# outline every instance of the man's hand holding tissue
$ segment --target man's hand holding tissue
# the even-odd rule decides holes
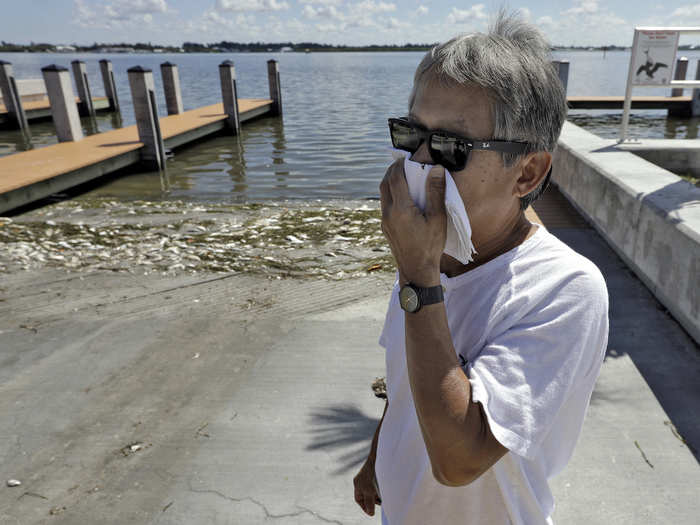
[[[382,214],[382,230],[388,241],[397,265],[402,283],[409,281],[421,287],[440,285],[440,261],[446,244],[447,215],[445,205],[445,169],[441,166],[434,166],[429,172],[426,189],[427,193],[425,212],[421,212],[410,196],[404,170],[404,159],[399,159],[389,167],[380,185],[380,191]]]

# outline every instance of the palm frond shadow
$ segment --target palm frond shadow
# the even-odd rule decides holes
[[[366,460],[374,433],[380,419],[368,416],[356,406],[351,404],[334,406],[322,407],[316,409],[309,414],[310,422],[311,443],[305,449],[309,451],[323,451],[340,453],[337,459],[339,466],[332,474],[344,474],[354,468],[358,468]]]

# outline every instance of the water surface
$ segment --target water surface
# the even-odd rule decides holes
[[[246,98],[268,97],[266,62],[270,57],[279,60],[282,87],[284,118],[266,118],[244,124],[240,137],[222,135],[178,150],[168,164],[166,179],[156,173],[134,173],[113,177],[84,196],[109,196],[119,200],[168,198],[192,201],[231,202],[258,201],[273,199],[378,198],[378,185],[389,162],[386,117],[405,115],[414,71],[423,54],[414,52],[397,53],[169,54],[0,54],[0,59],[11,61],[17,78],[41,78],[40,67],[54,63],[70,68],[71,59],[85,60],[93,96],[104,96],[98,61],[103,58],[112,59],[123,118],[101,113],[94,123],[82,118],[85,133],[100,132],[135,123],[126,70],[136,64],[153,69],[160,115],[166,115],[159,64],[167,60],[178,65],[185,110],[221,101],[218,66],[226,58],[235,62],[239,97]],[[565,52],[559,52],[554,58],[570,60],[569,95],[624,95],[629,52]],[[629,128],[632,136],[660,138],[697,138],[699,119],[669,119],[664,111],[635,111]],[[28,142],[16,131],[0,131],[0,156],[57,142],[51,121],[31,125],[31,138]],[[570,119],[595,133],[612,138],[618,135],[621,112],[571,111]],[[635,89],[635,95],[668,95],[668,88]],[[700,52],[687,52],[692,72]]]

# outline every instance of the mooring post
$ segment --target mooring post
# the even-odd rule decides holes
[[[0,59],[0,92],[2,95],[4,105],[11,119],[15,121],[17,127],[23,131],[28,133],[28,124],[14,76],[11,63]]]
[[[95,116],[95,111],[88,83],[86,65],[84,61],[78,60],[71,61],[76,86],[80,100],[78,105],[80,116]]]
[[[111,61],[106,59],[101,59],[99,63],[104,86],[105,94],[109,101],[109,109],[113,112],[120,112],[120,110],[116,86],[114,78],[113,69]]]
[[[673,80],[685,80],[688,66],[688,57],[679,57],[676,62]],[[669,116],[682,117],[686,117],[690,116],[692,109],[691,107],[686,107],[681,109],[668,109],[667,114]],[[679,97],[683,95],[683,88],[673,88],[671,91],[671,97]]]
[[[560,80],[564,89],[565,95],[568,87],[569,65],[570,65],[568,60],[556,60],[552,62],[554,65]]]
[[[155,100],[155,90],[152,70],[136,66],[127,70],[139,138],[144,145],[141,151],[141,161],[157,169],[162,169],[165,165],[165,150],[161,133]]]
[[[677,59],[676,64],[674,76],[673,80],[685,80],[687,72],[688,64],[688,57],[681,57]],[[683,96],[683,88],[673,88],[671,92],[671,97]]]
[[[282,101],[280,79],[278,63],[275,59],[271,59],[267,61],[268,71],[268,77],[270,97],[274,103],[274,107],[273,111],[274,115],[281,116],[282,114]]]
[[[82,128],[68,69],[54,64],[41,68],[46,87],[51,109],[52,116],[59,142],[76,141],[83,139]]]
[[[700,88],[696,88],[692,90],[691,109],[691,116],[694,117],[700,116]],[[700,81],[700,58],[697,63],[696,69],[695,80]]]
[[[219,65],[220,76],[224,111],[228,116],[228,122],[233,134],[238,134],[240,130],[240,126],[238,102],[234,63],[230,60],[226,60]]]
[[[168,115],[179,114],[183,113],[183,106],[182,102],[178,71],[177,65],[167,62],[161,64],[161,71]]]

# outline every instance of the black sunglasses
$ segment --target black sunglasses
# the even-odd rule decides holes
[[[528,149],[529,143],[498,140],[476,140],[443,131],[433,131],[410,121],[405,117],[400,118],[389,118],[388,122],[392,143],[395,148],[415,153],[423,142],[426,141],[429,152],[433,160],[451,172],[461,171],[465,168],[471,150],[490,150],[518,154],[523,153]]]

